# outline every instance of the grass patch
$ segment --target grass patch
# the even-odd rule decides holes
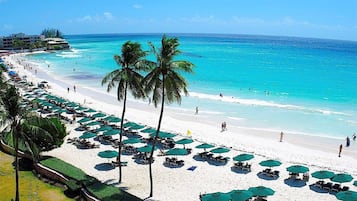
[[[48,184],[43,182],[33,175],[32,171],[19,171],[19,182],[20,196],[20,200],[25,200],[48,201],[48,200],[55,201],[73,201],[75,200],[66,197],[63,193],[61,188]],[[15,158],[0,151],[0,194],[1,200],[9,201],[15,197],[15,171],[12,164]]]
[[[137,198],[137,197],[126,192],[121,190],[117,187],[112,186],[104,184],[100,182],[97,182],[89,186],[87,186],[87,190],[98,198],[103,201],[110,201],[114,200],[121,201],[140,201],[143,199]]]
[[[50,158],[40,161],[41,164],[58,172],[68,177],[78,181],[85,181],[89,179],[90,178],[85,172],[78,168],[61,160],[57,158]]]

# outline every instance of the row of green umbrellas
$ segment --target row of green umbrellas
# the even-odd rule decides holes
[[[275,191],[273,189],[266,187],[262,186],[258,186],[256,187],[252,187],[247,190],[233,190],[227,193],[217,192],[203,195],[201,199],[203,201],[245,201],[253,197],[254,196],[269,196],[274,195]]]

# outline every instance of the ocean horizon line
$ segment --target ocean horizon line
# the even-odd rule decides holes
[[[99,35],[106,36],[112,35],[133,36],[153,36],[151,35],[161,36],[165,34],[169,36],[176,35],[176,34],[180,36],[211,36],[215,37],[219,36],[224,37],[230,36],[243,37],[251,38],[252,37],[270,38],[281,39],[279,40],[288,39],[292,39],[313,40],[329,41],[344,42],[349,42],[356,43],[357,45],[357,40],[342,39],[336,38],[322,38],[310,36],[302,36],[280,35],[258,34],[233,33],[213,33],[215,32],[208,33],[204,33],[176,32],[151,32],[153,33],[147,32],[141,32],[143,33],[135,32],[124,32],[118,33],[114,32],[110,33],[106,33],[75,33],[65,34],[63,35],[64,37],[69,36],[87,36],[85,35],[92,36]]]

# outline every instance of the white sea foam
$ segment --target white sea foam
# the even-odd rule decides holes
[[[202,99],[207,99],[216,101],[220,101],[230,103],[234,103],[238,104],[254,106],[271,107],[279,108],[283,109],[300,111],[304,112],[313,113],[319,113],[327,115],[331,115],[332,114],[336,115],[351,116],[351,114],[319,108],[311,108],[299,105],[285,104],[277,103],[272,101],[268,101],[255,99],[245,99],[237,97],[230,96],[226,96],[220,97],[219,95],[203,94],[205,93],[189,92],[190,96]]]

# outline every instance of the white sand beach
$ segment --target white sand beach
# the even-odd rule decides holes
[[[153,164],[154,196],[150,199],[164,201],[197,201],[201,193],[226,192],[236,189],[246,189],[250,187],[262,185],[274,189],[276,194],[268,197],[268,201],[319,201],[323,200],[328,201],[337,200],[333,194],[316,192],[310,189],[309,185],[314,183],[318,180],[311,177],[304,187],[292,187],[285,181],[290,175],[285,169],[291,165],[302,164],[310,168],[310,173],[319,170],[330,170],[336,173],[350,173],[357,180],[357,142],[352,141],[350,147],[343,147],[342,155],[338,158],[338,146],[345,143],[345,139],[338,139],[292,134],[285,132],[283,142],[279,142],[280,131],[271,131],[243,128],[233,120],[227,122],[228,131],[221,132],[221,126],[220,121],[210,117],[201,110],[198,115],[194,114],[194,107],[191,111],[177,115],[173,108],[167,107],[165,111],[161,130],[179,134],[174,139],[180,139],[187,136],[186,132],[189,128],[194,143],[185,146],[192,149],[192,154],[185,156],[177,156],[185,162],[185,166],[178,168],[170,168],[163,165],[166,156],[156,156],[160,152],[155,151],[155,160]],[[109,145],[100,145],[100,148],[83,150],[77,148],[71,144],[64,143],[61,147],[43,154],[57,157],[80,168],[89,174],[107,183],[116,185],[141,198],[146,198],[149,194],[149,166],[135,163],[131,156],[124,155],[122,160],[128,162],[127,166],[123,168],[122,184],[118,184],[118,168],[104,171],[96,169],[97,164],[108,162],[107,160],[97,156],[98,152],[104,150],[115,150]],[[90,108],[120,117],[122,108],[116,97],[103,91],[96,91],[81,85],[76,85],[76,92],[72,90],[73,82],[59,79],[42,69],[34,66],[31,71],[20,65],[16,60],[27,60],[22,56],[18,54],[5,57],[5,61],[11,65],[20,76],[26,75],[28,80],[37,83],[43,80],[47,80],[50,86],[49,92],[53,94],[79,103]],[[159,108],[155,108],[147,103],[136,101],[129,101],[125,119],[156,128],[159,116]],[[208,162],[196,160],[192,157],[203,150],[194,147],[202,143],[206,142],[219,146],[225,146],[231,148],[230,152],[221,155],[231,157],[231,160],[226,165],[218,166],[210,164]],[[232,157],[242,153],[253,153],[255,158],[251,160],[252,166],[252,171],[246,174],[238,173],[231,170],[233,163]],[[282,162],[281,166],[272,169],[280,171],[280,177],[275,180],[266,180],[258,177],[258,173],[265,169],[258,163],[267,159],[276,159]],[[68,138],[79,137],[82,133],[74,130],[80,124],[76,123],[67,127],[70,132]],[[351,182],[341,184],[356,191],[357,187],[353,186]],[[186,170],[192,166],[197,166],[194,171]],[[70,87],[70,93],[67,92],[67,87]],[[176,145],[177,148],[183,145]],[[27,61],[22,61],[23,65]]]

